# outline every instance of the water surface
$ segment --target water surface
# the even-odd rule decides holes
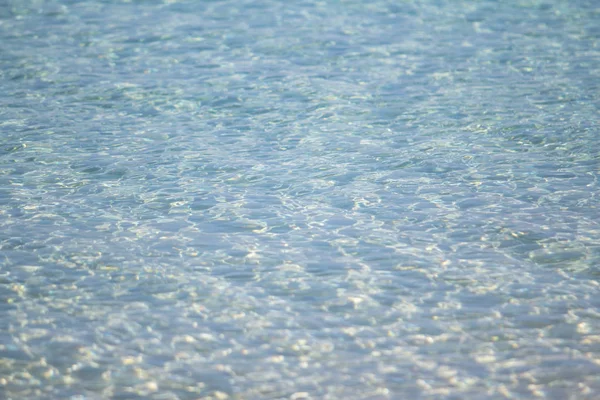
[[[586,399],[600,396],[600,132],[600,9],[595,1],[374,1],[8,0],[0,3],[0,397],[8,399],[292,399],[511,398]]]

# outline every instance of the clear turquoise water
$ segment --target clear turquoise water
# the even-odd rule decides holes
[[[511,398],[588,399],[600,397],[600,8],[596,1],[374,1],[0,0],[0,399],[326,399]]]

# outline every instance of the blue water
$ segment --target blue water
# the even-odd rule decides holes
[[[0,399],[297,399],[600,399],[600,8],[596,0],[548,1],[230,0],[0,0]]]

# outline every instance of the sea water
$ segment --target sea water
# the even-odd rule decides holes
[[[331,399],[508,398],[589,399],[600,396],[600,5],[595,1],[292,0],[0,0],[0,399]]]

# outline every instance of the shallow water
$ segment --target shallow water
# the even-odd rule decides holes
[[[600,118],[600,9],[595,1],[375,1],[7,0],[0,3],[0,395],[3,399],[288,399],[515,398],[586,399],[600,396]]]

